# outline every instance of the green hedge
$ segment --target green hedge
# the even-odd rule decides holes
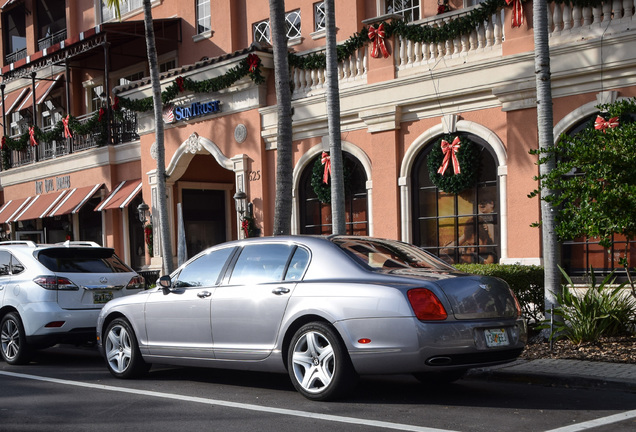
[[[544,271],[542,266],[531,266],[516,264],[511,265],[497,264],[455,264],[454,267],[463,272],[480,275],[494,276],[503,279],[508,283],[518,299],[522,309],[523,313],[532,324],[536,324],[540,323],[544,316]]]

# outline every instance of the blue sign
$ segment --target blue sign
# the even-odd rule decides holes
[[[187,120],[191,118],[215,113],[220,112],[220,102],[217,100],[203,103],[196,102],[186,107],[180,107],[176,106],[173,111],[174,115],[174,121]]]

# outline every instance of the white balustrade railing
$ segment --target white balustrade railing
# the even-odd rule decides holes
[[[293,90],[292,97],[296,98],[308,96],[314,93],[321,92],[326,88],[326,72],[324,68],[313,70],[306,70],[298,68],[292,68],[291,73],[291,78],[293,85]],[[366,82],[367,66],[368,46],[364,46],[356,51],[354,55],[338,64],[338,72],[339,87],[345,87],[354,82]],[[318,51],[323,53],[326,51]],[[315,52],[310,53],[315,55]]]
[[[618,26],[622,25],[631,26],[636,18],[634,14],[636,0],[608,0],[595,7],[585,7],[569,4],[571,3],[550,3],[548,17],[551,36],[555,37],[571,35],[579,36],[584,32],[592,36],[594,33],[589,31],[595,28],[600,28],[604,29],[610,25],[614,25]]]

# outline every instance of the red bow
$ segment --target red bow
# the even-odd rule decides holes
[[[112,106],[113,110],[118,110],[119,104],[119,99],[116,95],[114,98],[114,102]]]
[[[328,182],[329,176],[331,172],[331,163],[329,154],[323,151],[322,154],[321,159],[321,163],[326,166],[324,168],[323,179],[323,183],[327,184]]]
[[[244,231],[244,235],[246,239],[247,238],[249,237],[249,221],[245,219],[242,222],[242,227]]]
[[[35,133],[34,126],[30,126],[32,127],[29,127],[30,145],[33,146],[37,146],[38,144],[35,138]]]
[[[513,8],[512,23],[512,27],[519,27],[523,24],[524,20],[522,0],[506,0],[506,4],[509,5],[512,3]]]
[[[252,73],[256,71],[259,65],[259,57],[255,54],[249,54],[247,58],[248,65],[249,69],[249,72]]]
[[[2,136],[0,143],[0,150],[4,150],[4,149],[6,145],[6,136]]]
[[[386,35],[384,28],[384,23],[381,23],[377,28],[377,29],[372,26],[368,29],[368,36],[370,40],[373,40],[373,45],[372,49],[371,56],[375,58],[379,58],[381,54],[385,58],[389,57],[389,54],[385,44],[384,39]]]
[[[69,123],[69,115],[68,115],[61,121],[63,121],[64,129],[64,137],[67,138],[71,138],[72,136],[68,125]]]
[[[180,92],[182,92],[185,90],[184,83],[184,78],[180,76],[176,78],[176,83],[178,87]]]
[[[100,108],[99,110],[99,114],[98,121],[101,122],[102,120],[102,118],[105,112],[103,108]]]
[[[597,116],[594,126],[596,130],[600,130],[604,132],[608,128],[616,128],[619,124],[619,117],[613,117],[606,121],[603,117],[599,116]]]
[[[456,156],[456,152],[460,149],[460,138],[457,136],[451,144],[444,140],[441,141],[441,147],[444,155],[444,159],[442,164],[438,170],[438,174],[442,174],[443,175],[446,170],[452,157],[453,168],[455,176],[456,175],[461,173],[459,162]]]

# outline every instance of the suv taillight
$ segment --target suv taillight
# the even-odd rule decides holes
[[[33,280],[35,283],[48,290],[77,290],[80,288],[68,279],[63,277],[51,276],[38,276]]]
[[[440,301],[435,295],[434,293],[427,289],[421,288],[409,290],[407,294],[409,301],[415,313],[416,317],[420,320],[444,320],[448,317],[444,307]]]
[[[141,276],[137,276],[133,277],[129,282],[126,287],[126,289],[138,289],[145,290],[146,288],[146,284],[145,279]]]

